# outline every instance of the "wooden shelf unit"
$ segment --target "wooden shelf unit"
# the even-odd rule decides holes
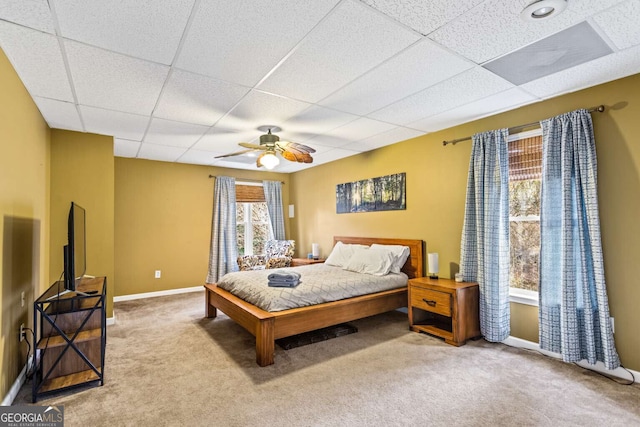
[[[433,279],[425,277],[409,279],[409,321],[411,330],[417,332],[423,332],[443,338],[446,343],[457,346],[465,344],[467,340],[481,336],[479,322],[479,289],[477,283],[465,282],[458,282],[448,279]]]
[[[32,392],[33,404],[41,396],[50,392],[96,382],[104,385],[104,367],[106,340],[106,276],[96,278],[84,278],[77,287],[77,291],[58,295],[63,289],[62,282],[56,282],[34,302],[34,321],[35,363]]]

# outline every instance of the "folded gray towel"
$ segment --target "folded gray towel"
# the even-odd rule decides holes
[[[298,272],[280,270],[276,270],[268,275],[268,281],[285,281],[287,282],[298,281],[301,276]]]
[[[299,280],[295,280],[293,281],[269,281],[268,284],[269,287],[287,287],[292,288],[297,286],[300,282]]]

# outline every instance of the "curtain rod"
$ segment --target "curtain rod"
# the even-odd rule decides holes
[[[515,131],[516,130],[520,130],[532,126],[539,125],[539,122],[533,122],[508,128],[509,132]],[[443,146],[450,144],[456,145],[456,143],[471,139],[472,136],[465,137],[447,141],[443,141]],[[599,106],[588,109],[588,112],[605,112],[605,105],[599,105]]]
[[[235,178],[239,181],[244,182],[252,182],[261,183],[265,180],[252,179],[246,178]],[[217,176],[209,174],[209,178],[217,178]],[[281,181],[280,180],[281,184],[285,185],[285,182]]]

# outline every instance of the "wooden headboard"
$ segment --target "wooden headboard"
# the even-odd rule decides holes
[[[401,245],[409,247],[410,251],[410,254],[402,270],[409,278],[424,277],[423,256],[423,241],[415,239],[399,239],[381,238],[361,237],[339,236],[334,236],[334,246],[339,241],[345,244],[355,244],[370,245],[374,243],[386,245]]]

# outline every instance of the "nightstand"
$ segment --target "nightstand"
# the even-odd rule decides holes
[[[298,258],[292,258],[290,266],[292,267],[306,265],[321,263],[325,263],[325,259],[318,259]]]
[[[416,332],[423,332],[443,338],[446,343],[457,346],[464,345],[468,339],[480,336],[479,313],[479,289],[477,283],[465,282],[458,282],[448,279],[433,279],[425,277],[409,280],[408,292],[409,306],[408,310],[410,329]]]

